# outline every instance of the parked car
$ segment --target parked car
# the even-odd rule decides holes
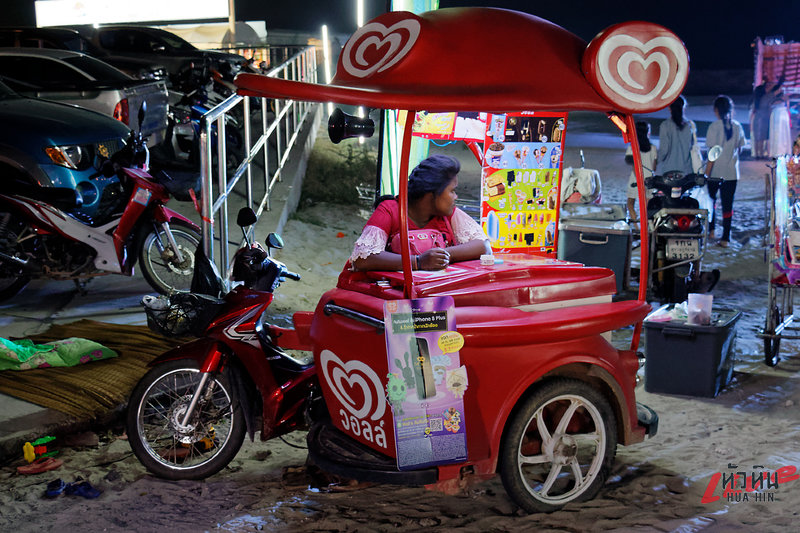
[[[230,81],[246,62],[245,58],[237,54],[208,50],[201,50],[173,33],[157,28],[141,26],[102,26],[98,28],[91,26],[81,26],[75,28],[103,55],[98,57],[132,58],[150,61],[164,65],[170,78],[176,85],[180,83],[180,78],[189,70],[203,66],[215,69]]]
[[[148,146],[153,146],[163,141],[166,135],[169,94],[165,82],[137,80],[102,61],[81,53],[64,50],[25,48],[0,48],[0,80],[22,95],[76,105],[108,115],[138,130],[137,116],[143,105],[146,109],[140,131],[147,138]]]
[[[120,121],[87,109],[19,95],[0,82],[0,179],[4,183],[10,180],[20,180],[41,186],[73,187],[81,193],[84,205],[72,213],[77,217],[92,219],[103,214],[104,204],[103,200],[104,194],[112,194],[119,181],[116,176],[108,178],[101,174],[98,167],[100,160],[97,156],[110,157],[124,146],[131,133],[131,129]]]
[[[68,50],[84,53],[93,57],[100,59],[137,79],[162,80],[167,78],[166,68],[162,65],[144,59],[115,56],[104,53],[76,30],[67,28],[47,27],[40,28],[32,27],[5,27],[0,29],[0,47],[46,48]]]

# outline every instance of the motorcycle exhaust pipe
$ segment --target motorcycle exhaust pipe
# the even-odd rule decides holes
[[[31,264],[29,260],[22,259],[14,256],[9,255],[0,251],[0,260],[11,264],[16,267],[21,268],[24,272],[28,273],[39,272],[38,264]]]

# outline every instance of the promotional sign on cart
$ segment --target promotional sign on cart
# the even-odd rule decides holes
[[[456,330],[454,304],[451,296],[388,301],[383,305],[389,370],[386,391],[393,413],[398,468],[407,469],[465,461],[467,457],[465,419],[463,396],[467,387],[466,368],[460,364],[459,351],[463,344],[463,337]]]
[[[557,241],[559,193],[562,171],[564,141],[567,114],[524,112],[489,115],[487,122],[482,173],[481,221],[494,251],[541,253],[553,253]]]

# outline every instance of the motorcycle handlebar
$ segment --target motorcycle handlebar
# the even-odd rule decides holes
[[[284,274],[284,276],[288,278],[296,281],[300,281],[302,277],[298,274],[287,270]]]

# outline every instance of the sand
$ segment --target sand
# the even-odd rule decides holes
[[[60,449],[64,466],[53,472],[32,476],[16,475],[13,465],[0,468],[0,531],[77,531],[393,531],[404,530],[523,531],[788,531],[796,524],[800,500],[800,479],[788,478],[759,502],[752,493],[746,501],[729,501],[723,497],[705,504],[701,501],[715,473],[749,472],[800,466],[798,409],[800,398],[797,376],[800,365],[795,343],[784,341],[784,359],[776,369],[763,365],[762,341],[755,335],[763,323],[767,299],[766,265],[763,260],[763,234],[765,229],[764,162],[745,161],[737,197],[732,247],[726,249],[711,247],[706,264],[723,269],[723,278],[714,292],[714,304],[742,310],[743,315],[737,326],[736,371],[733,382],[716,398],[697,398],[645,393],[640,383],[636,398],[659,412],[660,428],[657,437],[631,447],[619,447],[611,477],[598,496],[588,503],[572,504],[556,513],[525,515],[507,498],[499,478],[474,486],[455,496],[414,488],[387,486],[328,486],[307,475],[304,451],[281,441],[247,443],[224,471],[204,481],[168,482],[150,476],[134,457],[119,427],[100,435],[99,445]],[[287,245],[279,257],[303,276],[303,281],[283,284],[273,307],[285,319],[295,310],[312,310],[322,292],[332,287],[364,220],[353,206],[316,205],[302,210],[289,222],[283,235]],[[621,202],[627,171],[618,149],[586,149],[587,165],[600,170],[607,202]],[[51,501],[41,498],[47,482],[59,477],[68,482],[82,476],[104,492],[96,501],[65,495]],[[294,432],[285,439],[294,446],[304,446],[304,432]],[[616,333],[613,341],[624,343],[631,333],[627,330]],[[566,159],[576,161],[576,151],[568,150]],[[720,487],[706,496],[721,496]]]

